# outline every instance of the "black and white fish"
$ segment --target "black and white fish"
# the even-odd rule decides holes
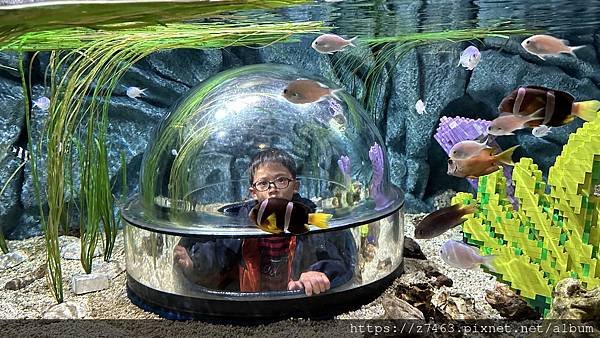
[[[309,231],[309,225],[313,225],[323,229],[329,227],[328,222],[332,215],[324,213],[311,213],[310,209],[302,203],[289,201],[285,199],[277,198],[268,198],[259,203],[250,211],[249,216],[258,226],[258,227],[264,231],[276,234],[287,232],[297,235],[305,233]]]
[[[29,160],[31,157],[27,149],[20,147],[18,147],[12,146],[12,153],[17,157],[25,161]]]

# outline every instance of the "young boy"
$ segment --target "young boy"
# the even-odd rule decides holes
[[[274,236],[241,240],[237,239],[207,240],[200,242],[190,238],[184,238],[175,249],[175,261],[189,280],[209,288],[226,289],[249,292],[304,289],[306,295],[318,294],[352,279],[356,262],[356,248],[350,231],[343,231],[298,236]],[[296,167],[292,157],[281,151],[274,148],[259,152],[253,159],[250,168],[250,192],[256,204],[268,198],[275,197],[303,203],[315,212],[316,206],[312,201],[303,198],[298,194],[300,182],[296,180]],[[235,284],[236,278],[238,282],[237,288]]]

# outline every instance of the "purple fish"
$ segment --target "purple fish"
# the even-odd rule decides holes
[[[458,65],[460,65],[464,67],[468,70],[473,70],[477,65],[480,61],[481,57],[481,54],[479,50],[474,46],[469,46],[461,53]]]
[[[33,108],[37,107],[41,110],[43,111],[47,111],[49,109],[51,101],[50,100],[48,97],[43,96],[33,101]]]
[[[481,256],[478,250],[460,241],[452,240],[448,240],[441,246],[440,255],[443,261],[447,264],[454,267],[464,269],[472,269],[477,267],[482,264],[485,265],[493,271],[492,262],[496,256],[491,255],[489,256]]]

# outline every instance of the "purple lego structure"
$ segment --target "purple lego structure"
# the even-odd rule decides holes
[[[434,137],[448,155],[451,148],[457,143],[466,140],[474,140],[483,138],[491,121],[479,119],[476,120],[463,117],[450,117],[442,116]],[[507,180],[507,194],[514,207],[518,210],[518,205],[514,197],[514,186],[512,180],[512,167],[507,166],[503,166],[504,174]],[[477,190],[478,184],[478,179],[467,179],[472,186]],[[493,140],[487,144],[500,151],[500,146]]]

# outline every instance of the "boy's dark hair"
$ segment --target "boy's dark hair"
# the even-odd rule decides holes
[[[287,168],[294,179],[296,178],[296,164],[294,160],[286,153],[278,149],[272,148],[268,148],[270,149],[260,151],[258,154],[253,157],[251,161],[250,172],[250,184],[254,184],[254,176],[259,167],[260,166],[266,163],[278,163],[282,165]]]

